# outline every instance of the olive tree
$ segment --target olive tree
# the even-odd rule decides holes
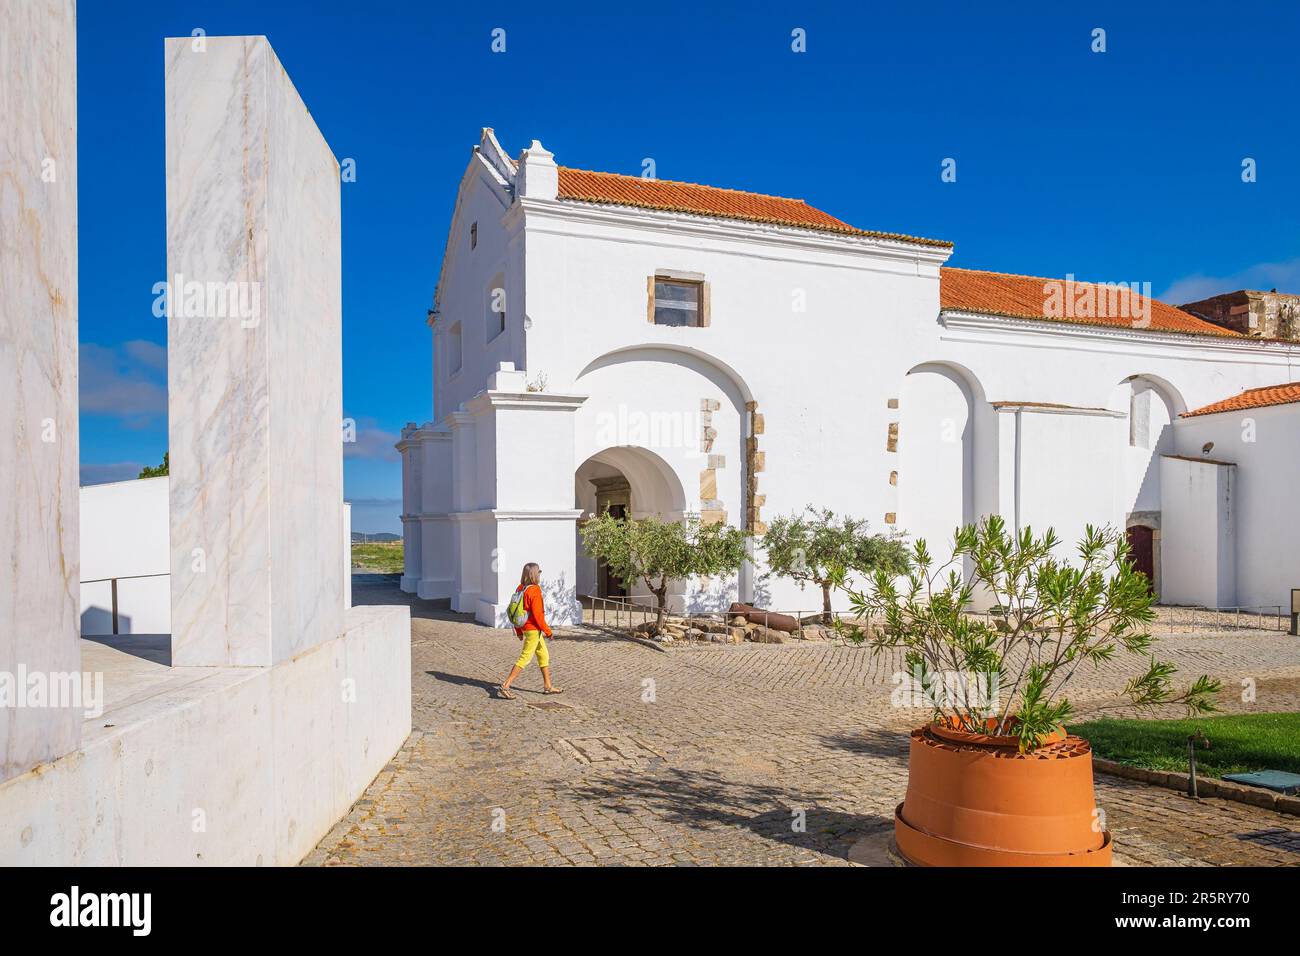
[[[904,574],[908,567],[908,550],[898,535],[870,534],[867,521],[846,516],[837,518],[832,511],[808,506],[803,513],[776,517],[760,540],[770,569],[776,575],[793,579],[802,587],[811,582],[822,589],[824,623],[832,623],[831,591],[850,572],[872,574],[878,571],[890,575]]]
[[[584,548],[593,558],[603,562],[629,589],[638,581],[643,582],[657,600],[657,624],[662,625],[665,617],[667,589],[670,581],[694,576],[712,576],[737,572],[746,556],[746,532],[719,523],[702,524],[698,516],[690,515],[680,522],[664,522],[657,518],[619,519],[605,512],[587,521],[581,531]]]
[[[870,626],[845,625],[840,629],[852,642],[869,644],[874,650],[901,648],[925,704],[933,707],[935,717],[966,731],[1019,737],[1021,751],[1032,750],[1072,716],[1072,706],[1065,693],[1080,666],[1106,663],[1120,651],[1148,657],[1146,667],[1129,680],[1122,693],[1129,703],[1143,709],[1162,704],[1182,704],[1190,715],[1210,712],[1221,682],[1202,675],[1182,691],[1174,691],[1175,666],[1155,659],[1149,625],[1156,618],[1146,577],[1131,565],[1126,537],[1113,529],[1088,526],[1076,549],[1079,561],[1073,565],[1056,557],[1060,541],[1051,529],[1037,537],[1028,526],[1013,534],[1000,516],[994,515],[958,530],[951,560],[937,566],[922,538],[913,544],[908,582],[902,587],[890,573],[876,572],[866,592],[849,590],[850,602],[859,616],[871,618]],[[978,592],[993,603],[987,615],[975,614],[971,603]]]

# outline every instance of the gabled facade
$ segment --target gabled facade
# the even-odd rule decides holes
[[[942,554],[957,525],[996,511],[1017,525],[1052,526],[1069,542],[1090,522],[1149,530],[1152,578],[1159,578],[1160,467],[1177,414],[1237,390],[1285,381],[1300,350],[1292,344],[1254,341],[1138,294],[1090,284],[945,268],[952,244],[896,233],[858,229],[799,200],[561,167],[537,141],[512,161],[486,129],[461,182],[433,312],[435,387],[433,420],[403,432],[407,589],[499,624],[522,563],[538,560],[559,620],[576,614],[578,596],[618,593],[576,544],[581,517],[609,507],[631,516],[696,514],[761,533],[770,517],[814,505],[868,518],[875,528],[925,537]],[[738,597],[784,611],[815,610],[820,597],[767,574],[760,555],[733,581],[678,581],[672,600],[689,609],[720,608]]]

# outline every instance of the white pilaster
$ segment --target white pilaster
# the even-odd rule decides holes
[[[540,564],[549,621],[561,625],[581,619],[576,593],[576,522],[582,511],[574,508],[574,413],[586,397],[526,391],[526,374],[505,363],[489,380],[489,387],[465,404],[474,421],[478,507],[457,517],[460,528],[478,530],[462,537],[473,537],[478,547],[479,587],[475,616],[481,622],[504,627],[505,607],[518,583],[521,568],[530,561]]]

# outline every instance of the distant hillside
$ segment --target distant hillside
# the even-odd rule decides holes
[[[401,535],[387,532],[375,533],[368,533],[353,531],[351,535],[351,540],[353,544],[362,543],[383,543],[394,542],[402,540]]]

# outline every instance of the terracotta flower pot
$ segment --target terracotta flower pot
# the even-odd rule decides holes
[[[1089,743],[1060,730],[1035,750],[1021,755],[1016,737],[966,733],[947,724],[922,727],[911,733],[908,790],[895,815],[895,837],[900,852],[913,864],[933,866],[1110,866],[1111,844],[1109,833],[1095,829],[1092,763]]]

